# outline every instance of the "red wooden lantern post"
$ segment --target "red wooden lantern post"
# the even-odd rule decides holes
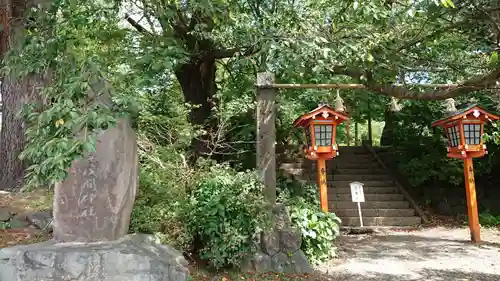
[[[336,143],[336,127],[341,123],[349,119],[347,116],[341,113],[335,111],[329,106],[325,104],[319,106],[310,112],[301,116],[293,122],[294,127],[300,127],[304,129],[306,142],[304,150],[306,158],[310,160],[317,160],[318,179],[318,183],[320,194],[321,209],[326,213],[328,210],[327,187],[326,182],[326,160],[334,158],[338,155],[338,146]]]
[[[470,233],[472,242],[481,242],[480,230],[476,196],[474,175],[472,158],[482,157],[487,153],[486,146],[483,142],[482,138],[484,131],[484,123],[489,120],[498,120],[500,117],[490,113],[474,104],[458,111],[451,111],[447,117],[434,122],[431,126],[439,126],[444,128],[448,140],[447,155],[449,158],[464,159],[464,172]]]

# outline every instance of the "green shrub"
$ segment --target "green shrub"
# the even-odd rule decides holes
[[[496,216],[487,211],[484,212],[479,214],[479,219],[480,223],[482,226],[493,227],[500,226],[500,215],[498,216]]]
[[[316,264],[330,259],[335,256],[335,249],[333,242],[339,234],[339,225],[342,221],[335,214],[331,212],[327,214],[320,210],[318,206],[314,206],[310,204],[298,204],[290,206],[290,212],[293,225],[301,231],[303,243],[301,247],[311,263]]]
[[[239,266],[243,258],[254,251],[252,237],[267,226],[269,221],[265,210],[266,206],[263,196],[263,187],[253,172],[238,172],[226,165],[214,165],[205,173],[199,176],[186,209],[186,217],[190,233],[197,233],[202,246],[200,250],[200,257],[208,261],[211,266],[218,268],[229,266]]]
[[[9,229],[11,228],[11,224],[8,222],[0,222],[0,230],[4,230]]]
[[[130,233],[142,233],[153,234],[159,239],[161,243],[168,244],[181,251],[190,251],[193,247],[193,236],[188,230],[185,224],[184,213],[184,208],[188,201],[187,190],[192,181],[190,180],[193,176],[193,171],[179,163],[183,162],[174,151],[164,148],[157,148],[160,150],[153,153],[141,153],[141,158],[140,183],[131,218]]]
[[[330,259],[335,256],[334,240],[340,234],[339,225],[342,221],[333,213],[326,214],[320,210],[319,201],[318,189],[316,185],[306,184],[302,184],[292,181],[280,181],[280,200],[289,207],[292,224],[300,230],[302,234],[302,243],[301,247],[311,263],[316,264]]]

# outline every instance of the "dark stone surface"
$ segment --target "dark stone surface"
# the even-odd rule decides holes
[[[52,210],[45,210],[41,211],[38,211],[31,213],[26,216],[27,221],[38,229],[48,231],[46,232],[51,232],[53,228],[53,219]]]
[[[0,207],[0,222],[4,222],[10,220],[11,216],[11,212],[10,208],[4,207]]]
[[[284,204],[275,204],[272,211],[274,218],[275,228],[278,229],[282,229],[290,227],[291,222],[288,213]]]
[[[288,253],[294,253],[300,249],[302,241],[302,237],[300,232],[296,229],[292,228],[288,228],[279,230],[278,229],[279,237],[280,248],[283,252]]]
[[[69,171],[69,175],[65,181],[55,185],[54,204],[54,239],[59,242],[85,242],[108,241],[119,239],[128,233],[130,218],[138,183],[138,156],[135,132],[126,120],[118,120],[116,126],[100,133],[97,138],[96,147],[96,152],[90,154],[79,160],[74,161]]]
[[[57,243],[52,241],[24,246],[0,249],[0,280],[25,281],[148,281],[184,281],[188,279],[187,261],[183,257],[181,253],[168,246],[155,243],[152,236],[142,235],[129,235],[117,241],[88,243]]]
[[[272,231],[263,231],[261,234],[261,248],[264,253],[272,256],[276,254],[280,251],[280,245],[279,236],[278,232]]]
[[[260,238],[260,243],[257,243],[258,248],[256,253],[249,257],[242,263],[242,271],[265,273],[266,272],[280,272],[300,274],[311,273],[312,269],[305,254],[300,248],[302,242],[302,238],[300,232],[290,226],[291,222],[287,212],[285,206],[281,204],[276,204],[273,209],[273,214],[275,219],[274,229],[261,233]]]

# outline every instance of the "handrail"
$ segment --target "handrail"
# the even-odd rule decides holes
[[[397,180],[397,178],[391,169],[382,161],[377,153],[373,150],[372,146],[367,145],[365,144],[364,146],[373,156],[377,161],[380,167],[381,166],[390,175],[394,182],[397,188],[398,188],[405,198],[416,211],[425,223],[426,223],[430,222],[427,216],[420,207],[417,203],[411,196],[404,186]]]

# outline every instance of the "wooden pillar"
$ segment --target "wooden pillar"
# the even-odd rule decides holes
[[[478,213],[476,193],[475,186],[474,172],[473,167],[473,162],[472,158],[465,158],[464,161],[464,170],[466,193],[467,205],[468,213],[468,217],[471,239],[472,243],[481,242],[480,233],[480,229]]]
[[[347,142],[347,146],[349,147],[351,142],[350,131],[350,120],[347,120],[346,123],[346,132]]]
[[[320,205],[323,212],[328,213],[328,202],[327,191],[326,170],[326,163],[325,159],[318,159],[317,162],[317,174],[320,199]]]
[[[368,140],[371,147],[373,145],[372,134],[372,126],[371,109],[370,102],[368,102]]]
[[[355,142],[354,140],[355,146],[359,146],[359,127],[358,123],[360,122],[356,121],[355,122]]]
[[[256,164],[261,180],[265,184],[264,195],[266,200],[271,204],[275,204],[276,200],[276,157],[275,153],[276,133],[275,127],[276,111],[276,89],[262,87],[266,85],[274,84],[275,80],[274,74],[266,72],[257,74],[257,110],[256,114],[257,122],[257,133]]]

